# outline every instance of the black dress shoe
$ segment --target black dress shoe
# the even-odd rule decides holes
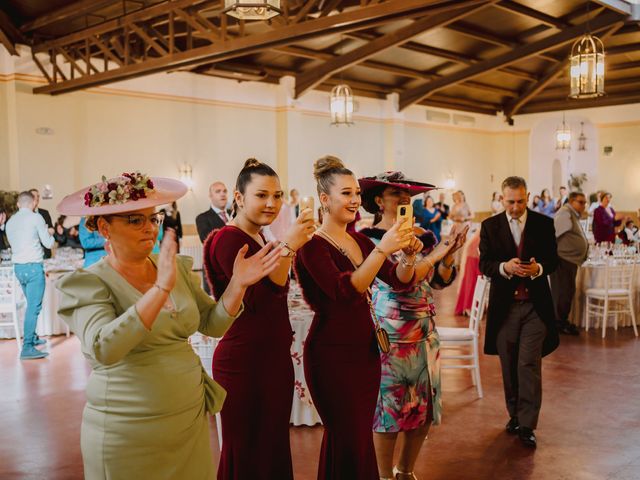
[[[518,436],[523,445],[529,448],[536,448],[537,444],[536,437],[533,430],[527,427],[520,427],[518,432]]]
[[[506,432],[513,435],[518,433],[520,426],[517,417],[511,417],[509,421],[506,426]]]

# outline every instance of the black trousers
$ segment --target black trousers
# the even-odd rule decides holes
[[[552,295],[556,316],[556,322],[560,324],[568,323],[569,316],[576,289],[576,278],[578,269],[578,265],[559,258],[559,262],[557,268],[550,276],[550,282]]]
[[[498,333],[497,340],[497,348],[500,359],[506,404],[508,412],[511,417],[517,417],[521,426],[535,429],[537,425],[542,398],[541,364],[543,343],[546,335],[546,326],[536,312],[531,302],[514,302],[509,309],[505,320]]]

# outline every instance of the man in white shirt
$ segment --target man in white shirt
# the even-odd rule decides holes
[[[53,229],[48,228],[42,216],[38,213],[33,212],[35,204],[35,199],[32,193],[26,191],[19,194],[17,202],[19,209],[6,223],[6,232],[12,251],[12,260],[16,277],[20,284],[26,299],[27,305],[24,320],[24,338],[21,359],[32,359],[45,358],[49,354],[38,350],[34,347],[45,342],[37,337],[35,332],[38,317],[42,308],[42,304],[45,288],[45,276],[43,267],[44,247],[51,248],[54,242]]]

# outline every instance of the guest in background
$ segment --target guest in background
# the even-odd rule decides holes
[[[462,259],[462,267],[460,271],[461,279],[455,310],[455,315],[469,315],[472,307],[477,277],[481,274],[479,266],[479,257],[480,229],[477,229],[466,243],[464,247],[464,253]]]
[[[523,446],[536,449],[537,441],[534,432],[538,422],[542,399],[541,358],[557,349],[559,338],[556,330],[554,309],[547,276],[555,270],[558,261],[553,219],[527,209],[528,194],[525,180],[520,177],[509,177],[503,181],[502,188],[505,213],[488,218],[482,222],[480,244],[480,271],[491,279],[491,285],[484,348],[485,354],[500,356],[506,404],[510,419],[506,426],[507,434],[517,434]]]
[[[5,250],[11,247],[10,246],[7,238],[5,229],[6,225],[7,217],[7,213],[4,209],[0,209],[0,250]]]
[[[441,242],[441,227],[443,219],[441,211],[435,207],[433,198],[428,194],[425,199],[423,215],[423,221],[421,224],[422,227],[432,232],[436,238],[437,242]]]
[[[560,208],[554,218],[555,233],[557,241],[557,249],[559,260],[557,269],[551,274],[550,279],[551,290],[555,308],[557,327],[560,334],[579,335],[578,329],[568,320],[576,289],[576,280],[578,269],[588,257],[588,241],[580,223],[580,219],[586,208],[586,196],[580,192],[571,192],[568,198],[568,203]]]
[[[554,215],[556,208],[556,204],[551,197],[550,190],[546,188],[542,190],[540,197],[540,201],[537,206],[537,212],[545,215],[552,218]]]
[[[538,212],[538,208],[540,204],[541,200],[541,197],[538,195],[534,195],[534,196],[531,203],[531,209],[534,211]]]
[[[242,301],[248,287],[270,273],[277,265],[279,251],[268,255],[266,247],[255,256],[246,257],[247,247],[230,257],[233,267],[232,279],[218,303],[205,294],[191,271],[193,259],[178,255],[175,232],[168,230],[159,255],[152,255],[151,250],[161,228],[163,213],[155,211],[156,207],[181,197],[187,192],[187,187],[176,179],[150,178],[137,173],[109,180],[109,182],[144,193],[145,197],[130,198],[119,204],[110,204],[100,195],[92,196],[85,205],[85,194],[105,188],[102,182],[65,197],[57,209],[67,215],[86,215],[87,228],[97,228],[110,243],[109,256],[85,270],[81,269],[64,276],[57,285],[61,295],[58,313],[80,340],[82,352],[92,369],[87,386],[87,400],[82,419],[81,442],[85,479],[129,479],[135,471],[143,478],[158,480],[191,479],[214,480],[215,474],[211,451],[208,413],[214,415],[223,405],[225,394],[224,389],[208,376],[188,340],[196,331],[215,338],[223,335],[243,311]]]
[[[448,219],[450,212],[450,207],[445,202],[445,193],[441,192],[439,195],[439,201],[435,203],[435,207],[441,212],[442,220],[444,220]]]
[[[212,231],[223,228],[227,224],[231,217],[231,211],[227,209],[228,191],[224,183],[217,181],[210,185],[209,190],[210,208],[197,216],[195,221],[200,241],[204,244],[206,239]],[[204,269],[202,275],[204,291],[211,295],[212,293],[209,289],[209,283],[206,278]]]
[[[288,204],[294,211],[294,218],[298,218],[300,211],[299,213],[300,208],[299,207],[300,197],[299,193],[297,189],[291,189],[289,195],[289,200]]]
[[[383,236],[377,246],[362,233],[347,231],[347,225],[353,221],[361,204],[360,187],[352,172],[337,157],[327,156],[315,161],[314,170],[321,205],[324,210],[323,223],[317,234],[299,251],[295,261],[296,272],[306,300],[315,313],[305,344],[304,357],[305,376],[312,398],[324,425],[324,432],[317,479],[348,480],[379,480],[372,429],[380,385],[381,371],[380,357],[367,293],[376,276],[392,287],[399,289],[410,286],[415,272],[415,246],[420,245],[411,229],[399,230],[400,225],[396,223]],[[406,248],[398,264],[393,264],[386,257]]]
[[[107,253],[105,247],[106,240],[96,229],[89,230],[86,225],[86,219],[84,216],[81,220],[78,228],[79,232],[79,240],[81,245],[84,250],[84,261],[83,268],[87,268],[102,259]]]
[[[595,193],[590,194],[589,199],[590,204],[589,207],[588,211],[588,215],[592,217],[594,213],[594,212],[600,205],[602,195],[603,191],[598,191]]]
[[[416,265],[415,285],[409,289],[397,290],[378,278],[374,282],[372,299],[377,317],[390,338],[391,348],[389,353],[380,353],[382,367],[381,382],[373,428],[379,474],[381,478],[415,478],[413,472],[418,454],[425,440],[431,424],[439,425],[441,416],[441,393],[439,361],[439,339],[435,324],[435,306],[431,288],[440,289],[449,286],[455,277],[452,252],[461,245],[462,233],[453,231],[451,237],[461,242],[441,242],[436,246],[435,236],[430,231],[420,237],[423,247]],[[371,213],[381,213],[377,223],[360,231],[377,245],[394,224],[398,205],[409,204],[411,196],[432,189],[432,185],[408,180],[399,172],[386,172],[377,176],[358,179],[362,190],[362,203],[365,210]],[[398,462],[393,461],[395,446],[400,433],[401,438]],[[401,261],[402,254],[395,254],[390,261]]]
[[[211,232],[216,229],[220,229],[226,225],[230,219],[230,212],[226,207],[228,199],[228,191],[224,183],[217,181],[210,185],[209,190],[210,208],[196,217],[196,225],[199,237],[203,243]]]
[[[622,241],[624,245],[631,245],[635,243],[640,242],[640,237],[639,233],[638,228],[631,219],[628,219],[625,224],[625,228],[620,231],[619,236]]]
[[[426,191],[423,196],[417,198],[412,202],[413,212],[415,220],[420,226],[426,230],[427,226],[424,217],[424,207],[427,196]],[[377,216],[374,220],[374,223],[378,223],[380,215],[378,211]]]
[[[64,227],[64,224],[67,217],[63,215],[60,215],[57,220],[54,229],[54,238],[57,244],[58,248],[82,248],[79,238],[78,226],[72,226],[68,228]]]
[[[504,211],[504,208],[502,202],[502,197],[500,193],[498,192],[494,192],[492,196],[491,207],[492,216],[500,213]]]
[[[557,211],[564,205],[568,202],[568,195],[567,188],[563,186],[562,185],[559,189],[559,195],[557,200],[556,201],[555,210]]]
[[[225,404],[221,412],[222,442],[218,472],[219,480],[270,479],[287,480],[293,479],[292,463],[289,440],[289,426],[294,388],[294,372],[290,349],[293,340],[287,301],[291,263],[295,254],[312,236],[315,229],[312,212],[308,209],[302,211],[295,223],[290,226],[278,244],[282,251],[279,265],[266,277],[247,289],[244,310],[216,347],[213,360],[213,377],[227,392]],[[261,229],[274,221],[283,204],[283,194],[277,174],[271,167],[254,159],[248,159],[239,173],[234,194],[234,217],[228,225],[209,235],[204,246],[205,267],[211,290],[217,299],[225,292],[232,277],[235,255],[248,245],[248,254],[258,252],[270,245],[261,233]]]
[[[615,231],[616,227],[621,225],[622,221],[622,216],[617,214],[610,204],[612,196],[610,192],[602,192],[600,206],[594,210],[592,229],[595,243],[609,242],[614,244],[615,240]]]
[[[37,320],[41,310],[45,287],[45,275],[43,265],[44,252],[42,247],[51,248],[54,242],[53,229],[48,228],[43,217],[39,214],[34,212],[36,203],[34,195],[30,191],[20,192],[17,202],[19,209],[6,223],[6,234],[12,250],[12,260],[16,277],[26,298],[27,306],[24,318],[24,334],[23,345],[20,358],[24,360],[44,358],[50,354],[36,349],[35,347],[46,342],[38,338],[36,334]]]
[[[183,232],[180,213],[178,209],[177,202],[173,202],[161,210],[165,213],[165,215],[162,226],[163,233],[166,233],[166,229],[172,229],[176,234],[178,241],[178,247],[180,244],[180,242],[183,237]]]
[[[459,190],[453,194],[453,198],[454,204],[450,212],[451,219],[456,223],[461,224],[459,228],[461,229],[463,224],[465,225],[473,219],[474,215],[472,211],[466,201],[466,198],[463,191]]]
[[[39,189],[33,188],[28,191],[34,196],[35,202],[33,211],[40,214],[43,218],[46,224],[49,229],[53,229],[53,225],[51,217],[48,211],[39,207],[40,197]],[[52,257],[51,249],[44,246],[44,259],[48,259]]]

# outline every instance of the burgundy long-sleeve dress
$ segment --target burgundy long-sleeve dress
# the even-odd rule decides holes
[[[622,221],[619,219],[615,219],[616,211],[610,207],[608,209],[600,205],[594,211],[592,228],[594,239],[596,243],[606,242],[615,243],[615,227],[620,225]]]
[[[287,297],[288,286],[278,286],[267,277],[247,289],[244,299],[244,310],[218,344],[213,357],[213,377],[228,393],[221,412],[223,441],[217,479],[229,480],[292,479],[293,474],[289,438],[289,426],[294,386],[294,373],[290,350],[293,336],[288,314]],[[249,245],[248,257],[260,250],[261,246],[250,236],[235,226],[226,225],[205,242],[205,266],[215,297],[219,298],[226,288],[232,275],[234,260],[239,249],[245,244]]]
[[[350,282],[354,268],[350,260],[326,240],[316,235],[298,251],[295,263],[296,271],[304,294],[315,315],[305,343],[304,354],[305,376],[312,398],[325,427],[319,464],[318,479],[345,480],[379,480],[372,434],[373,422],[381,376],[380,358],[369,308],[365,294],[358,292]],[[407,287],[397,279],[395,271],[396,265],[386,260],[378,274],[379,279],[397,288]],[[365,259],[375,247],[372,241],[360,233],[348,232],[358,243]]]

